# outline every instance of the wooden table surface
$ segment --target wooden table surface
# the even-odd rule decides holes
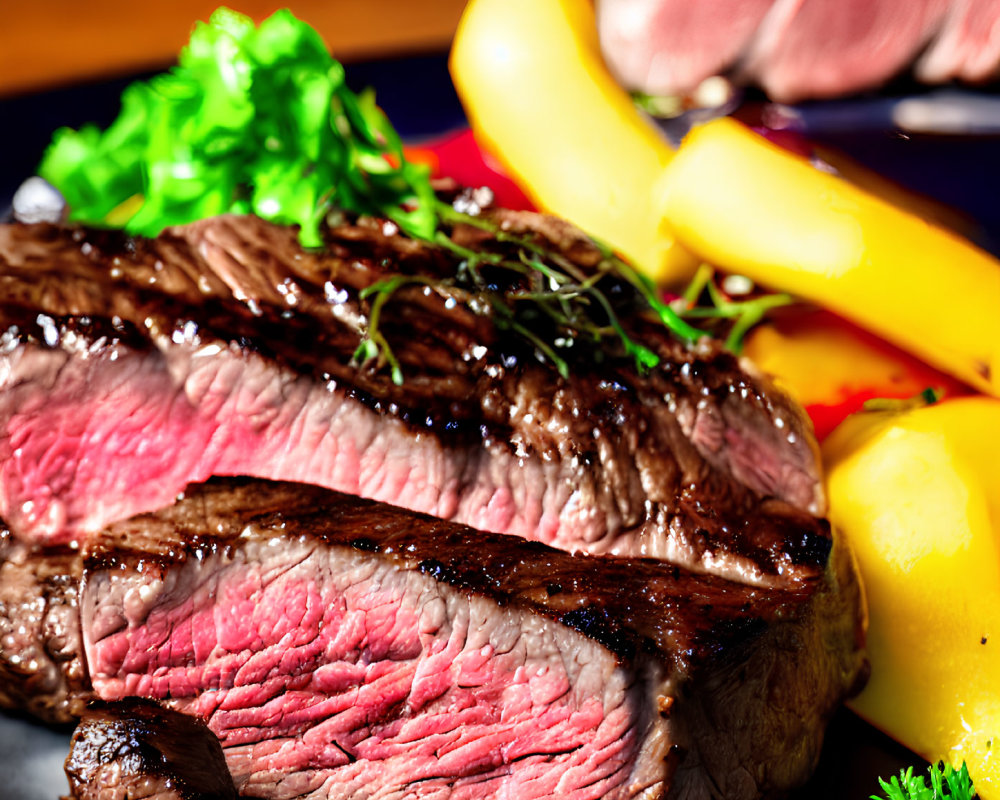
[[[223,0],[174,0],[166,3],[137,0],[8,0],[0,14],[0,97],[162,67],[173,63],[195,20],[205,20]],[[447,48],[466,0],[291,0],[280,4],[261,0],[239,0],[227,5],[260,21],[278,8],[287,7],[318,30],[336,57],[345,61],[387,54],[409,54]]]

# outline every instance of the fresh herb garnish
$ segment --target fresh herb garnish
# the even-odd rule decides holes
[[[588,347],[597,352],[621,348],[641,375],[658,366],[661,357],[629,335],[621,321],[620,311],[651,314],[683,341],[693,341],[706,334],[686,322],[658,297],[656,287],[606,247],[594,242],[600,257],[596,264],[584,269],[533,235],[509,231],[488,215],[472,215],[457,211],[450,204],[439,202],[437,212],[441,225],[433,242],[456,258],[458,263],[453,276],[432,281],[422,277],[396,275],[364,289],[361,297],[371,299],[367,334],[354,356],[361,363],[378,357],[391,368],[394,380],[401,379],[399,365],[378,325],[383,307],[397,290],[415,283],[433,285],[450,292],[457,291],[472,294],[484,302],[496,324],[521,336],[565,378],[570,374],[568,355],[573,348]],[[463,224],[488,233],[489,248],[471,248],[454,241],[449,231]],[[628,287],[627,297],[611,299],[610,286]]]
[[[653,118],[670,118],[677,117],[685,111],[684,99],[679,95],[654,95],[636,91],[631,94],[633,101],[638,108]]]
[[[199,22],[173,70],[125,89],[120,115],[105,132],[94,126],[56,131],[38,173],[62,192],[74,221],[155,237],[163,228],[225,213],[252,213],[276,223],[298,225],[303,246],[321,247],[327,216],[334,211],[390,218],[407,235],[449,252],[457,265],[455,277],[436,280],[443,287],[477,294],[498,325],[516,333],[565,377],[569,374],[568,348],[586,346],[599,357],[618,348],[644,373],[659,364],[659,356],[628,333],[620,316],[637,313],[654,317],[682,340],[693,341],[706,334],[688,323],[660,298],[655,285],[599,243],[600,258],[595,268],[583,269],[532,235],[509,233],[486,216],[461,212],[437,199],[426,167],[407,162],[399,136],[376,104],[372,92],[353,93],[346,85],[343,67],[330,55],[317,32],[284,9],[257,26],[246,16],[221,7],[206,24]],[[393,276],[362,291],[361,299],[370,302],[367,331],[354,356],[358,362],[376,361],[390,369],[394,382],[402,382],[402,370],[380,328],[389,299],[402,287],[431,280],[413,276]],[[469,249],[455,242],[448,232],[463,224],[487,230],[498,248]]]
[[[972,800],[978,797],[964,762],[959,770],[949,765],[933,765],[928,769],[930,782],[929,787],[924,776],[914,775],[912,766],[902,771],[898,777],[894,776],[890,781],[878,779],[885,796],[872,795],[871,800],[964,800]]]
[[[375,360],[381,360],[389,365],[393,382],[398,385],[402,384],[403,378],[401,367],[380,329],[380,319],[384,305],[398,289],[408,285],[432,285],[434,280],[421,276],[396,274],[391,277],[368,286],[360,292],[360,299],[365,300],[372,298],[368,318],[367,330],[353,356],[354,360],[362,364]]]
[[[915,396],[903,398],[889,398],[881,397],[868,399],[863,403],[862,412],[884,412],[901,413],[931,405],[940,401],[944,394],[942,389],[934,387],[927,387]]]
[[[256,27],[249,17],[220,7],[207,24],[198,23],[175,68],[146,82],[133,83],[123,94],[121,114],[105,132],[95,126],[57,131],[38,173],[60,190],[71,208],[70,219],[89,224],[122,227],[132,233],[154,236],[166,227],[229,212],[252,213],[280,224],[298,224],[304,247],[321,245],[320,228],[331,208],[388,216],[410,235],[431,239],[436,227],[434,199],[426,168],[406,162],[399,137],[368,92],[356,94],[346,86],[343,67],[330,55],[317,32],[283,9]]]
[[[744,338],[751,328],[761,321],[770,310],[795,303],[795,298],[785,293],[766,293],[756,295],[746,300],[736,301],[724,295],[715,283],[715,271],[710,265],[702,264],[677,303],[677,312],[680,317],[695,320],[721,320],[730,323],[724,345],[730,351],[738,354],[742,349]],[[707,296],[707,303],[701,299]]]

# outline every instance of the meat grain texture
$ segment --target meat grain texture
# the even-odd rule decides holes
[[[755,587],[644,560],[576,556],[514,537],[496,535],[311,486],[231,479],[191,487],[174,506],[115,525],[88,542],[75,568],[81,624],[74,648],[86,664],[90,692],[106,702],[142,695],[204,720],[219,739],[239,793],[265,798],[400,797],[747,798],[779,795],[806,779],[817,756],[826,719],[862,672],[864,659],[857,633],[858,587],[843,551],[811,582],[782,589]],[[52,585],[39,582],[30,595],[43,598]]]
[[[852,562],[830,534],[811,430],[800,409],[754,370],[707,339],[687,346],[640,313],[633,287],[611,275],[600,278],[630,337],[650,348],[661,361],[645,373],[626,354],[581,340],[568,350],[566,375],[505,324],[484,292],[449,280],[464,267],[443,251],[402,237],[384,220],[352,219],[330,229],[323,249],[303,251],[293,231],[250,217],[225,216],[168,230],[154,240],[49,223],[0,226],[0,514],[8,525],[0,538],[0,703],[56,722],[78,718],[88,701],[144,696],[205,720],[219,739],[240,794],[263,797],[777,797],[808,777],[830,712],[864,678],[863,609]],[[607,256],[576,230],[547,216],[493,210],[485,217],[503,236],[456,225],[452,241],[471,252],[516,254],[525,242],[549,249],[586,275]],[[356,360],[375,314],[371,291],[403,276],[382,309],[380,329],[405,378],[397,384],[383,362]]]

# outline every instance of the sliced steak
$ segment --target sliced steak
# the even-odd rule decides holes
[[[96,702],[89,705],[73,735],[65,767],[72,799],[77,800],[236,800],[237,794],[218,740],[201,720],[166,708],[157,703],[139,698],[131,698],[110,703]]]
[[[680,0],[600,0],[596,4],[597,23],[602,51],[609,67],[623,84],[656,96],[691,93],[705,80],[713,76],[727,73],[738,61],[771,11],[774,0],[740,0],[736,2],[684,2]]]
[[[693,3],[688,0],[599,0],[596,8],[601,47],[611,69],[627,88],[655,95],[691,94],[702,82],[716,75],[729,75],[738,83],[759,85],[774,101],[793,102],[869,91],[907,72],[929,85],[960,81],[975,83],[995,81],[1000,73],[1000,30],[996,0],[855,0],[835,3],[816,0],[740,0],[736,2]]]
[[[517,538],[492,534],[309,486],[238,480],[217,480],[188,490],[177,505],[115,525],[88,543],[80,601],[84,649],[94,691],[106,701],[140,694],[204,719],[219,738],[240,794],[272,798],[519,797],[688,798],[776,796],[804,780],[816,761],[827,716],[858,681],[862,670],[859,589],[847,557],[837,548],[826,570],[787,588],[754,587],[644,559],[609,559],[570,554]]]
[[[980,83],[990,81],[995,81],[1000,74],[1000,14],[995,0],[952,0],[934,41],[920,56],[916,65],[917,77],[929,83],[943,83],[954,80]]]
[[[652,556],[762,582],[787,579],[823,563],[830,541],[812,517],[825,509],[811,428],[791,401],[710,341],[688,348],[635,310],[636,290],[620,280],[602,279],[631,336],[663,359],[648,375],[640,376],[631,357],[580,341],[566,351],[568,378],[536,355],[533,343],[510,332],[481,293],[434,281],[472,268],[446,252],[400,237],[379,220],[339,225],[321,252],[303,252],[293,231],[250,217],[220,217],[167,231],[154,241],[48,224],[0,226],[0,515],[24,539],[53,543],[77,539],[117,519],[164,505],[189,482],[235,474],[314,483],[465,523],[482,530],[515,534],[571,551]],[[494,212],[503,237],[456,227],[452,238],[471,253],[516,248],[511,236],[546,244],[581,272],[594,271],[604,255],[576,230],[553,219],[524,212]],[[401,385],[375,362],[359,366],[353,358],[372,315],[374,299],[360,294],[399,276],[406,278],[381,309],[379,328],[401,365]]]
[[[952,0],[851,0],[834,4],[815,2],[776,3],[747,52],[743,68],[772,98],[782,102],[796,102],[810,97],[824,98],[875,88],[904,71],[922,51],[935,34]]]

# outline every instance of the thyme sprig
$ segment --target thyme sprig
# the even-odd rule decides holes
[[[862,411],[867,412],[878,412],[901,413],[935,404],[941,400],[944,395],[944,390],[937,387],[927,387],[916,395],[908,398],[889,398],[883,397],[866,400],[863,404]]]
[[[441,223],[431,242],[458,259],[454,276],[433,281],[441,288],[472,293],[484,300],[498,326],[521,337],[565,378],[571,374],[567,350],[585,341],[599,351],[620,347],[642,375],[660,364],[660,356],[631,336],[621,320],[619,306],[608,293],[613,281],[631,288],[626,302],[657,319],[683,341],[694,341],[706,334],[685,321],[658,296],[655,286],[603,245],[595,242],[600,257],[595,267],[583,268],[534,235],[506,230],[491,217],[464,213],[439,200],[435,211]],[[363,299],[373,298],[366,336],[354,357],[362,362],[378,357],[390,367],[395,383],[403,380],[399,364],[378,324],[385,302],[402,287],[428,279],[405,276],[396,276],[369,286],[361,295]],[[479,249],[462,245],[453,237],[454,229],[462,224],[489,233],[490,247]]]
[[[793,296],[783,293],[762,294],[743,301],[734,301],[720,291],[715,281],[715,269],[706,264],[702,264],[678,301],[680,317],[691,319],[714,319],[732,321],[724,344],[725,348],[737,354],[742,350],[744,336],[773,309],[797,302]],[[701,304],[701,300],[707,294],[709,305]]]
[[[399,386],[404,381],[401,366],[381,331],[379,324],[384,305],[393,294],[405,285],[431,285],[433,280],[425,276],[396,274],[384,280],[370,285],[360,291],[359,297],[363,300],[374,296],[368,316],[367,333],[362,338],[353,355],[353,360],[357,363],[367,363],[373,360],[383,359],[388,365],[393,382]]]
[[[549,281],[549,287],[534,292],[521,290],[511,293],[512,301],[527,300],[536,303],[558,323],[568,328],[590,333],[597,342],[612,331],[618,336],[626,352],[635,359],[639,371],[653,369],[660,359],[650,350],[629,337],[621,323],[607,295],[598,286],[604,277],[613,277],[623,280],[632,287],[665,327],[683,341],[692,342],[707,334],[689,324],[666,303],[661,300],[654,284],[619,257],[605,244],[592,240],[601,255],[601,260],[590,274],[557,251],[538,242],[530,236],[505,231],[489,218],[457,212],[450,204],[438,203],[438,217],[450,225],[464,224],[489,232],[498,242],[513,245],[519,249],[519,259],[526,269],[513,260],[492,253],[491,261],[496,265],[530,277],[533,271]],[[471,254],[439,231],[437,242],[468,258]],[[608,323],[604,326],[597,325],[589,307],[591,302],[600,307]],[[552,301],[559,301],[559,313],[552,308]],[[483,253],[472,253],[472,258],[483,258]]]

